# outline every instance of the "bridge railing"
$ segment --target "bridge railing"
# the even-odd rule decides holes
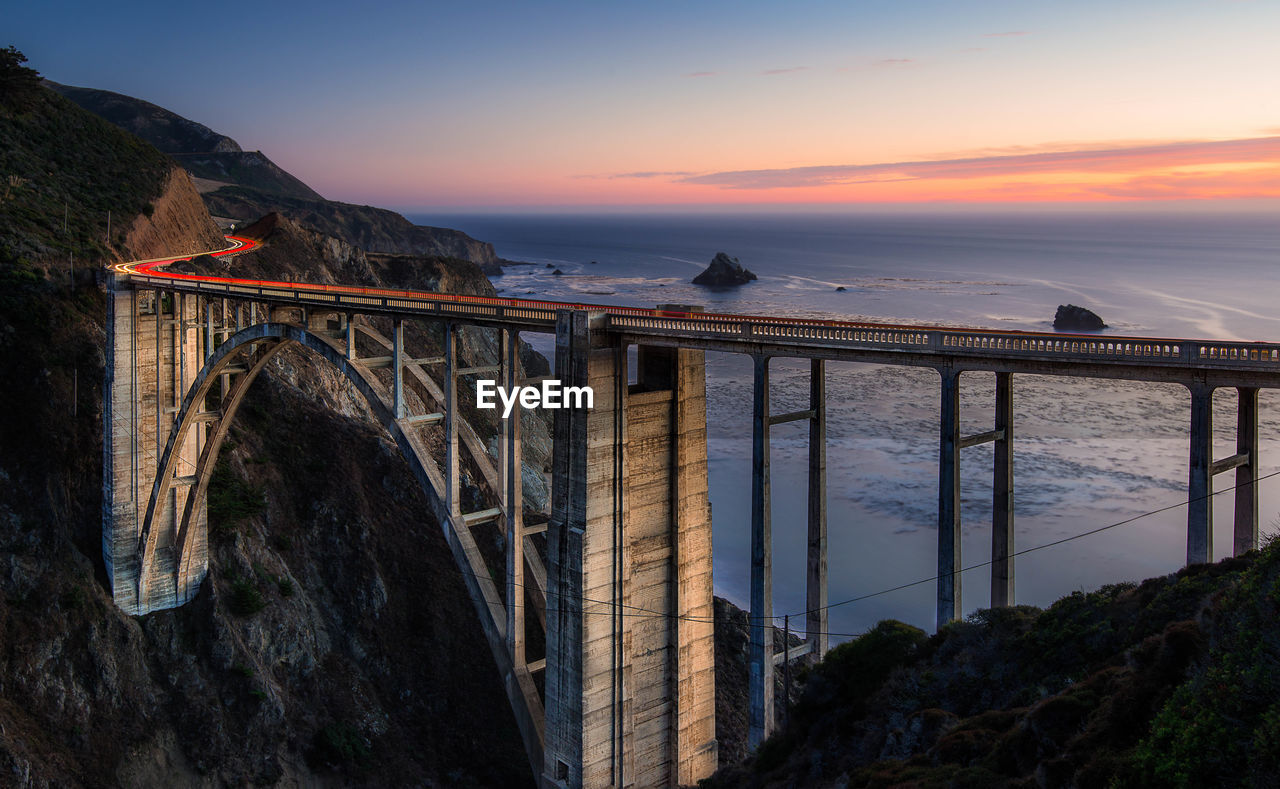
[[[610,328],[625,332],[735,339],[767,343],[816,345],[918,353],[923,351],[950,356],[1041,358],[1056,361],[1094,361],[1280,371],[1280,345],[1271,343],[1207,342],[1182,339],[1053,334],[950,329],[787,319],[765,320],[697,313],[664,316],[619,314],[610,313],[608,320]]]
[[[196,279],[135,274],[130,276],[137,285],[198,293],[210,296],[239,298],[254,297],[275,304],[348,308],[357,311],[375,309],[387,312],[405,312],[499,320],[554,330],[557,309],[530,303],[518,303],[495,297],[457,297],[367,288],[317,285],[295,288],[283,288],[266,284],[226,283]]]

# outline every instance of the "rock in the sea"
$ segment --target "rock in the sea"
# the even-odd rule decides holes
[[[838,292],[846,292],[846,287],[842,286],[837,286],[835,290]]]
[[[713,286],[736,286],[757,279],[756,275],[743,267],[737,258],[732,258],[722,252],[716,254],[707,269],[692,280],[693,284]]]
[[[1053,323],[1055,330],[1062,331],[1094,331],[1107,328],[1107,326],[1097,314],[1086,308],[1069,304],[1058,306]]]
[[[552,273],[553,276],[562,276],[563,272],[559,269],[557,267]]]

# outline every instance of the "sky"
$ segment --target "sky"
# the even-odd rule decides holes
[[[520,210],[642,207],[1076,205],[1131,203],[1276,206],[1280,197],[1280,3],[1263,0],[936,2],[893,0],[829,2],[386,2],[366,10],[351,2],[185,4],[147,1],[118,4],[47,1],[6,4],[1,45],[16,45],[42,74],[62,83],[110,90],[150,100],[262,152],[328,198],[407,210]]]

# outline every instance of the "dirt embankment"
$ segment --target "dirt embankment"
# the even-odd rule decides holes
[[[146,259],[171,254],[187,254],[219,249],[226,245],[224,238],[210,217],[188,174],[182,168],[174,167],[168,175],[161,195],[152,201],[149,208],[132,219],[125,234],[125,259]]]

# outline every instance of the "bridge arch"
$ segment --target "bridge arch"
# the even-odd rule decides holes
[[[507,648],[508,617],[502,594],[488,572],[476,572],[472,559],[479,555],[469,532],[456,526],[461,513],[451,513],[442,491],[446,483],[423,442],[389,404],[388,389],[368,368],[352,359],[331,340],[298,324],[267,322],[249,326],[230,336],[210,355],[185,392],[159,463],[138,538],[138,600],[145,600],[153,579],[158,533],[156,524],[163,499],[175,481],[180,452],[200,421],[214,414],[202,410],[215,383],[225,375],[234,375],[201,451],[182,513],[177,522],[175,576],[191,571],[192,546],[203,524],[199,518],[218,454],[236,413],[253,381],[275,355],[288,348],[301,347],[338,370],[363,395],[379,425],[391,436],[416,477],[443,532],[480,619],[523,739],[535,775],[540,775],[543,758],[543,712],[541,699],[525,676],[516,671]]]

